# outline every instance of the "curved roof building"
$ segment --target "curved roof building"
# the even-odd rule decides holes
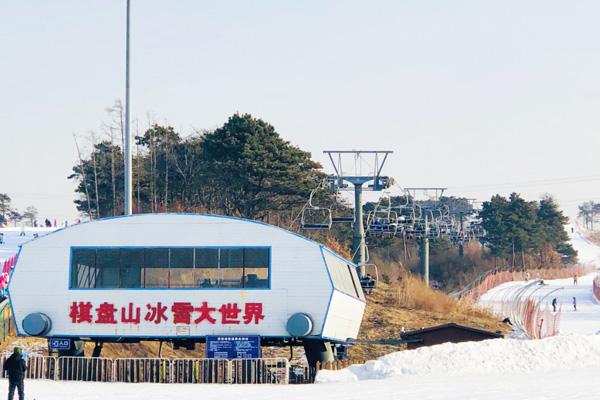
[[[194,214],[140,214],[132,216],[109,218],[72,226],[22,244],[8,290],[18,333],[24,335],[102,340],[172,339],[199,340],[208,335],[258,335],[269,340],[316,339],[342,343],[357,337],[365,306],[365,300],[354,265],[322,245],[299,235],[271,225],[239,218]]]

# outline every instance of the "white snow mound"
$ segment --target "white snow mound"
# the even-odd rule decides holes
[[[496,339],[478,342],[450,343],[404,351],[395,352],[367,362],[336,371],[323,370],[317,373],[316,383],[349,382],[372,379],[382,379],[410,375],[461,375],[495,373],[493,374],[528,372],[538,372],[588,367],[600,368],[600,336],[575,335],[559,336],[538,340]]]

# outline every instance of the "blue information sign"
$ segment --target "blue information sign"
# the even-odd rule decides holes
[[[260,336],[206,336],[206,357],[212,359],[238,359],[261,358]]]
[[[52,350],[70,350],[71,346],[71,339],[67,338],[53,338],[49,339],[49,348]]]

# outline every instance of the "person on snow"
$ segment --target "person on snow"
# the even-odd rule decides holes
[[[572,300],[574,311],[577,311],[577,306],[576,297],[573,297]]]
[[[557,298],[553,298],[552,303],[551,303],[553,308],[553,312],[556,312],[557,311],[556,307],[557,309]]]
[[[22,351],[19,347],[15,347],[11,356],[4,362],[3,370],[8,373],[9,386],[8,395],[8,400],[13,400],[15,389],[18,391],[19,400],[25,400],[24,389],[24,379],[26,368],[26,363],[22,355]]]
[[[574,274],[573,277],[573,285],[577,285],[578,283],[578,278],[577,274]]]

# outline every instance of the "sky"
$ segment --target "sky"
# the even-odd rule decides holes
[[[235,112],[250,113],[271,123],[286,140],[309,151],[331,171],[322,153],[324,149],[393,149],[383,172],[403,187],[426,186],[448,187],[447,194],[487,200],[492,194],[516,191],[532,201],[547,193],[554,195],[570,215],[583,200],[600,200],[600,168],[596,161],[600,147],[600,40],[600,1],[426,1],[252,1],[132,0],[132,113],[140,130],[150,122],[169,123],[185,136],[197,129],[215,129]],[[42,218],[75,219],[73,182],[66,179],[77,159],[72,133],[79,135],[82,147],[89,150],[90,131],[102,138],[107,107],[124,98],[125,0],[0,1],[0,193],[8,193],[19,210],[35,204]]]

